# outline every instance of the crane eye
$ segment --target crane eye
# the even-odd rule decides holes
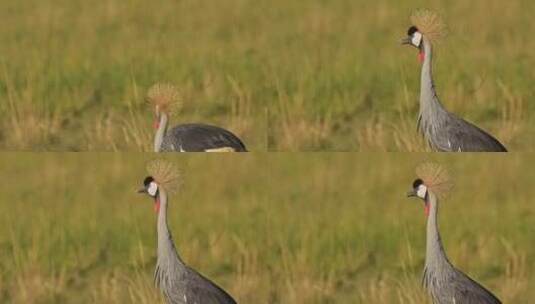
[[[147,187],[147,193],[152,196],[155,196],[157,192],[158,188],[158,185],[156,183],[152,182],[149,185],[148,189]]]

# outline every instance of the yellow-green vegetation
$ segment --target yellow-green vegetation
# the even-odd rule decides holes
[[[414,167],[428,156],[420,155],[318,154],[304,158],[300,155],[261,154],[212,156],[205,154],[168,158],[182,170],[182,189],[171,198],[169,209],[170,226],[179,251],[185,261],[224,287],[241,303],[428,303],[420,285],[425,252],[425,217],[421,201],[404,196],[415,178]],[[146,175],[145,166],[150,157],[140,154],[4,154],[1,159],[0,210],[0,303],[160,303],[159,294],[152,284],[156,239],[155,216],[151,199],[136,193]],[[448,200],[442,202],[439,220],[444,244],[451,261],[493,291],[506,303],[527,303],[534,298],[535,266],[535,236],[532,231],[535,220],[533,156],[517,154],[507,157],[467,154],[462,156],[440,155],[433,159],[449,168],[456,185]]]
[[[535,145],[535,102],[535,52],[533,12],[535,7],[534,1],[403,1],[316,0],[306,1],[264,0],[209,1],[205,0],[159,1],[123,0],[97,1],[64,0],[50,1],[20,1],[0,0],[0,148],[35,150],[150,150],[152,115],[143,101],[147,89],[155,82],[171,82],[180,89],[185,106],[172,122],[206,122],[226,127],[243,138],[250,150],[329,150],[422,151],[427,149],[415,131],[419,88],[419,67],[414,49],[398,45],[409,25],[409,15],[415,8],[426,6],[440,12],[449,26],[449,35],[436,49],[434,72],[439,95],[447,108],[493,133],[512,151],[532,150]]]

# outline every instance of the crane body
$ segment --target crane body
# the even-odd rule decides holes
[[[409,28],[406,39],[402,39],[402,44],[412,45],[419,50],[419,57],[422,62],[420,85],[420,108],[418,118],[418,128],[432,149],[436,151],[447,152],[507,152],[506,148],[493,136],[471,123],[446,110],[441,103],[436,92],[432,74],[432,62],[433,52],[431,39],[441,35],[443,25],[440,19],[435,13],[425,10],[416,14],[412,18],[414,25]]]
[[[167,162],[157,161],[153,171],[151,175],[146,177],[143,183],[143,188],[138,191],[140,193],[145,193],[154,199],[155,209],[157,213],[157,260],[154,275],[154,280],[155,284],[161,291],[167,303],[168,304],[236,304],[236,301],[225,291],[213,282],[184,263],[177,251],[169,228],[167,219],[168,199],[168,190],[174,187],[177,183],[178,178],[173,169]]]
[[[155,119],[154,126],[156,130],[154,138],[153,148],[154,152],[248,152],[242,141],[235,135],[231,132],[225,129],[207,124],[195,123],[180,124],[169,129],[169,117],[172,112],[177,112],[181,105],[177,88],[169,84],[155,84],[149,90],[146,99],[154,108]]]
[[[501,304],[500,300],[488,290],[452,265],[449,260],[444,249],[439,231],[438,220],[438,213],[439,201],[437,195],[442,194],[451,189],[453,185],[449,181],[445,172],[441,167],[430,164],[424,164],[420,168],[419,178],[414,181],[412,188],[408,193],[408,197],[419,197],[423,202],[427,218],[426,233],[426,249],[425,264],[422,281],[424,287],[427,291],[434,304]]]

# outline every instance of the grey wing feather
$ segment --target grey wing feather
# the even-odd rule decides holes
[[[210,149],[231,148],[237,152],[247,152],[246,148],[242,141],[235,135],[229,131],[215,126],[200,124],[183,124],[174,127],[167,132],[162,144],[162,151],[169,151],[202,152]]]
[[[507,152],[506,148],[496,139],[492,136],[474,125],[450,113],[449,117],[444,126],[444,135],[439,143],[436,143],[438,149],[443,151],[460,152],[458,151],[467,152]]]
[[[187,303],[212,304],[236,304],[236,301],[225,291],[214,283],[208,279],[192,269],[190,269],[187,283],[186,294],[187,299]]]
[[[457,270],[454,282],[452,282],[454,291],[454,296],[458,303],[469,304],[501,304],[501,301],[489,291],[463,273]]]

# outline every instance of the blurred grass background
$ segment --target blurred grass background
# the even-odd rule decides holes
[[[224,287],[241,303],[428,303],[420,285],[425,253],[425,218],[421,202],[404,196],[415,178],[414,167],[429,156],[417,154],[374,155],[369,153],[349,154],[318,154],[303,156],[299,154],[197,155],[167,158],[181,168],[184,182],[182,190],[171,198],[169,212],[170,224],[178,249],[185,261]],[[151,285],[155,261],[155,217],[151,199],[134,193],[146,175],[145,164],[152,156],[140,154],[63,154],[59,153],[17,154],[4,153],[1,158],[0,209],[0,303],[159,303],[159,292]],[[449,168],[457,186],[447,201],[442,202],[439,221],[446,250],[453,263],[492,290],[506,303],[528,303],[534,296],[535,236],[532,232],[535,215],[533,183],[535,172],[529,168],[534,162],[532,155],[519,154],[504,156],[463,154],[463,156],[441,155],[432,158]]]
[[[142,101],[147,88],[157,81],[173,82],[182,92],[186,108],[172,123],[199,121],[221,125],[240,135],[252,151],[293,150],[425,151],[426,147],[415,131],[419,88],[419,69],[415,50],[398,45],[409,25],[408,17],[415,8],[426,7],[441,11],[450,27],[450,35],[436,50],[434,70],[438,93],[446,107],[496,135],[512,151],[528,151],[535,147],[534,98],[535,61],[532,13],[535,3],[529,0],[499,1],[386,1],[341,0],[331,1],[236,0],[226,1],[192,0],[168,1],[114,0],[106,1],[1,1],[0,8],[0,148],[4,150],[49,150],[150,151],[151,131],[151,113]]]

